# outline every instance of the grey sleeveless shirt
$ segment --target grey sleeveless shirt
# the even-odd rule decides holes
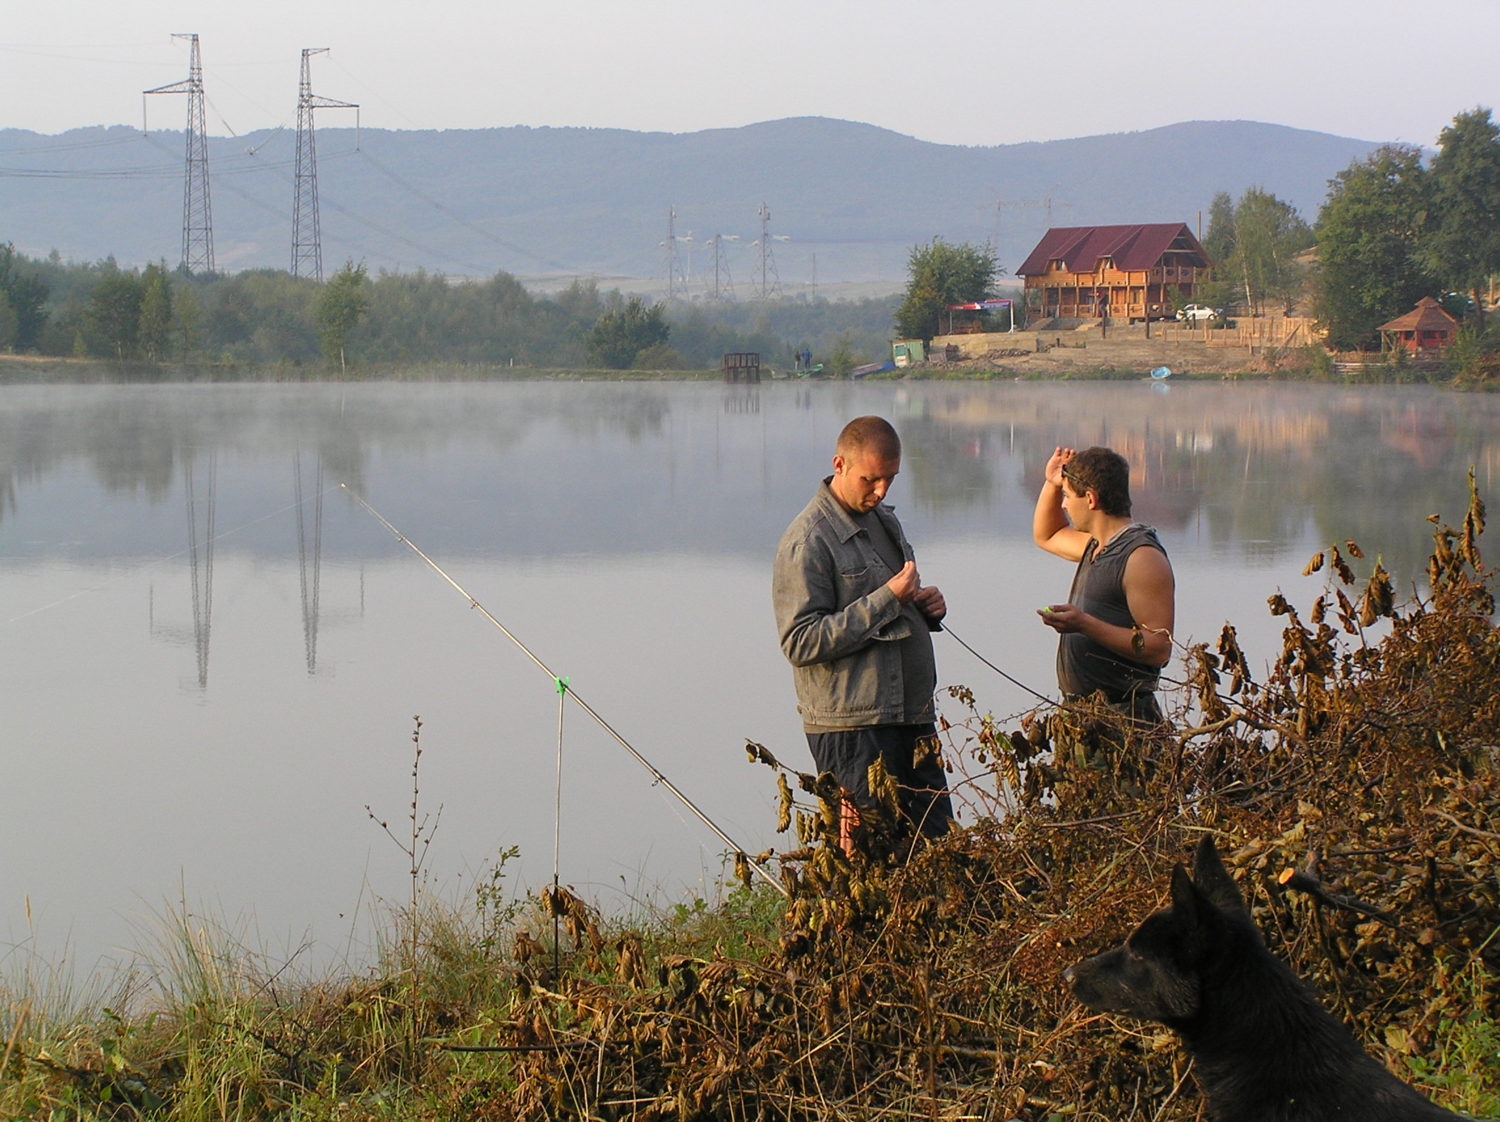
[[[1128,628],[1136,623],[1129,610],[1122,583],[1127,559],[1138,547],[1147,546],[1166,554],[1153,527],[1134,522],[1116,534],[1102,550],[1096,540],[1090,540],[1079,563],[1071,587],[1068,603],[1107,623]],[[1102,689],[1110,702],[1121,703],[1134,694],[1153,693],[1158,683],[1157,670],[1122,657],[1078,632],[1060,635],[1057,662],[1058,685],[1066,698],[1084,697]]]

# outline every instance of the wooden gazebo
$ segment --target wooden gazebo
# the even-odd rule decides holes
[[[1441,351],[1452,343],[1459,328],[1458,321],[1448,314],[1433,297],[1423,297],[1412,311],[1382,325],[1378,329],[1382,336],[1385,349],[1393,350],[1401,348],[1414,355]]]

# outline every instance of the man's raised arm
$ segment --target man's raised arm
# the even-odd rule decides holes
[[[1035,544],[1046,551],[1070,561],[1081,560],[1090,536],[1073,528],[1063,508],[1065,498],[1063,468],[1073,457],[1074,449],[1057,447],[1047,463],[1044,480],[1033,517],[1033,535]]]

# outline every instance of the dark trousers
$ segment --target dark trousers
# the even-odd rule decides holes
[[[884,725],[858,729],[806,734],[818,772],[831,772],[857,810],[876,806],[868,787],[867,771],[877,758],[883,759],[885,770],[898,787],[898,804],[902,814],[915,828],[928,837],[940,837],[948,832],[953,815],[944,772],[937,749],[935,724],[929,723],[910,725]],[[918,741],[925,739],[933,741],[931,751],[918,752]]]

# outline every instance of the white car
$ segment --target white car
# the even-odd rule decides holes
[[[1177,320],[1196,324],[1202,322],[1220,319],[1220,311],[1207,306],[1196,304],[1191,304],[1179,310],[1176,314]]]

